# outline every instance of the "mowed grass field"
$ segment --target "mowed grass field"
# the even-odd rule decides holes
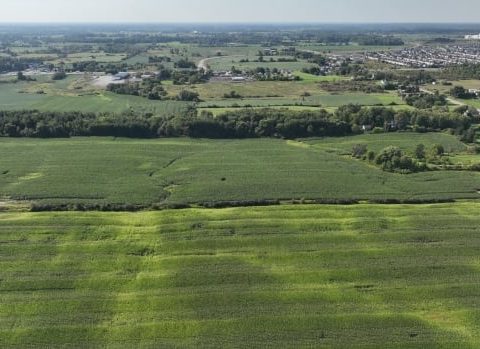
[[[304,142],[330,152],[333,151],[342,154],[351,154],[353,147],[358,144],[362,144],[367,146],[369,150],[373,150],[377,153],[388,146],[395,146],[410,153],[414,153],[415,149],[418,144],[424,144],[426,151],[430,150],[434,145],[441,144],[447,153],[451,155],[464,153],[468,147],[457,138],[445,133],[428,133],[424,134],[416,133],[397,133],[372,134],[367,134],[356,136],[332,138],[314,139],[306,139]]]
[[[266,57],[263,62],[258,62],[258,57],[240,56],[225,56],[223,57],[213,57],[208,60],[208,66],[215,71],[229,71],[234,67],[241,70],[253,70],[258,67],[262,67],[272,69],[276,68],[280,70],[283,69],[292,71],[296,71],[316,66],[315,65],[306,61],[286,62],[279,62],[276,60],[280,58],[287,59],[293,58],[287,56],[281,57]],[[249,59],[249,62],[241,62],[241,60],[246,60]],[[270,61],[270,58],[271,58],[275,61]]]
[[[201,108],[208,107],[223,107],[227,108],[242,106],[262,107],[281,106],[299,106],[310,107],[337,108],[343,105],[352,104],[356,104],[364,106],[390,106],[395,109],[411,109],[411,107],[405,104],[396,96],[389,94],[370,94],[356,93],[332,94],[320,93],[316,95],[303,98],[299,96],[281,97],[251,97],[239,99],[231,99],[219,98],[205,99],[197,105]],[[228,91],[235,91],[236,87],[231,87]]]
[[[204,140],[182,139],[141,140],[129,139],[95,138],[50,139],[50,140],[0,138],[0,196],[5,199],[26,200],[47,203],[127,203],[141,205],[156,203],[196,203],[238,200],[291,199],[436,199],[455,199],[480,198],[480,172],[437,171],[403,175],[384,172],[366,162],[356,160],[344,155],[342,149],[352,148],[344,144],[347,140],[339,137],[337,145],[332,145],[332,139],[326,139],[322,149],[322,140],[314,140],[312,145],[306,142],[271,139],[231,140]],[[457,144],[454,137],[445,135],[445,138],[431,139],[431,134],[417,137],[415,143],[434,143]],[[390,142],[380,136],[371,140],[372,144],[376,141],[386,145]],[[398,135],[392,134],[392,144],[398,143]],[[406,143],[408,135],[401,141]]]
[[[0,215],[0,347],[5,348],[343,348],[395,349],[415,348],[474,349],[480,347],[480,229],[479,203],[427,205],[286,206],[213,210],[197,209],[134,213],[4,213]]]
[[[58,112],[67,112],[71,111],[90,112],[96,113],[101,112],[106,112],[119,113],[133,109],[140,111],[154,112],[160,115],[170,115],[184,111],[188,104],[184,102],[170,101],[155,101],[136,96],[125,95],[121,95],[101,90],[96,91],[91,89],[84,91],[74,89],[76,82],[82,77],[70,76],[64,80],[52,82],[50,76],[42,76],[37,82],[29,83],[16,83],[0,84],[0,110],[34,110]],[[44,91],[43,95],[37,92]]]
[[[245,82],[245,83],[221,82],[215,81],[204,84],[195,85],[189,88],[197,92],[203,101],[200,106],[208,106],[215,105],[228,107],[235,104],[240,105],[264,106],[269,105],[290,105],[299,104],[329,107],[336,107],[352,103],[368,106],[379,105],[388,105],[392,104],[401,105],[405,105],[405,103],[396,93],[364,93],[358,92],[330,93],[322,89],[321,86],[313,81],[287,82],[269,81],[267,82],[259,81]],[[171,85],[166,88],[171,96],[175,96],[186,87]],[[242,97],[241,99],[225,99],[224,94],[234,91]],[[311,95],[307,97],[301,97],[306,93]]]

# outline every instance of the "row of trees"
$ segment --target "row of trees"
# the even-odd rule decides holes
[[[349,104],[338,108],[334,115],[336,119],[346,122],[351,126],[353,132],[358,132],[365,126],[370,129],[379,128],[389,131],[394,130],[403,130],[412,129],[419,132],[436,131],[449,129],[458,130],[459,133],[463,133],[474,123],[480,121],[479,113],[476,110],[465,107],[459,107],[453,111],[449,111],[441,109],[425,110],[406,110],[396,111],[391,108],[385,107],[374,107],[368,108],[353,104]]]
[[[183,114],[164,117],[148,114],[134,114],[128,113],[117,115],[112,114],[74,113],[58,113],[31,111],[18,111],[0,112],[0,136],[21,137],[58,137],[81,136],[115,136],[145,138],[185,136],[207,138],[285,137],[289,138],[315,136],[341,136],[351,134],[351,128],[347,123],[336,120],[328,113],[324,111],[316,112],[298,112],[270,110],[244,110],[223,115],[215,118],[208,114],[197,115],[197,111],[193,108]]]
[[[460,110],[454,112],[436,111],[395,111],[387,107],[364,108],[354,105],[342,106],[333,114],[324,110],[312,111],[294,111],[288,110],[243,108],[214,117],[211,113],[203,112],[197,116],[197,111],[193,106],[183,113],[166,116],[158,116],[151,113],[96,114],[88,113],[59,113],[32,111],[8,111],[0,112],[0,136],[25,137],[111,136],[136,137],[144,138],[184,136],[208,138],[242,138],[265,137],[294,138],[307,137],[340,136],[362,133],[366,129],[385,131],[412,129],[421,132],[451,129],[460,135],[476,137],[472,125],[479,121],[478,114],[474,115]],[[198,97],[195,92],[184,90],[177,98],[181,100],[193,100]]]

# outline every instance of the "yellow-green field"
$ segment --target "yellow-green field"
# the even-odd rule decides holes
[[[479,203],[464,203],[420,206],[393,205],[319,206],[289,206],[214,210],[196,209],[173,211],[130,213],[6,213],[0,214],[0,344],[2,348],[306,348],[387,349],[394,348],[474,349],[480,347],[480,258]]]

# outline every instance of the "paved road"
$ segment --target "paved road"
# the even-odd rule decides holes
[[[199,61],[198,65],[197,63],[197,68],[198,70],[202,69],[206,72],[210,71],[211,70],[208,64],[209,61],[222,58],[243,58],[246,56],[240,55],[231,55],[229,56],[217,56],[213,57],[205,58]]]

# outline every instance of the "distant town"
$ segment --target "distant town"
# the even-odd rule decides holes
[[[436,68],[468,63],[480,63],[480,42],[478,43],[473,43],[449,45],[435,46],[423,45],[423,46],[403,48],[398,50],[380,51],[366,54],[366,59],[375,60],[395,65],[414,68]],[[480,40],[480,34],[472,37],[478,37]]]

